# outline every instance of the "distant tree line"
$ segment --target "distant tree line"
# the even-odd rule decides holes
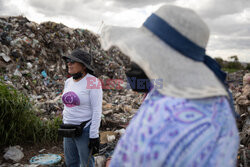
[[[230,57],[231,61],[226,61],[224,60],[220,57],[218,57],[214,58],[221,67],[223,69],[227,69],[242,70],[250,70],[250,63],[246,64],[246,66],[243,66],[241,62],[240,63],[237,55],[232,56]]]

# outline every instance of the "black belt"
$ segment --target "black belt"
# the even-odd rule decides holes
[[[58,134],[61,136],[66,137],[78,137],[82,135],[82,130],[83,128],[90,120],[86,121],[85,121],[80,124],[81,125],[67,124],[61,124],[58,130]]]

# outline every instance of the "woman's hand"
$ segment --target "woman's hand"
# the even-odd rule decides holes
[[[89,145],[88,146],[91,151],[92,149],[92,155],[100,153],[99,152],[100,141],[99,137],[97,138],[90,138],[89,141]]]

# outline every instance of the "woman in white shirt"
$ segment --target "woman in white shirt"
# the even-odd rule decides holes
[[[83,125],[82,134],[77,136],[72,136],[64,137],[64,150],[66,165],[69,167],[74,166],[94,166],[94,159],[92,155],[99,152],[99,129],[101,120],[102,106],[102,87],[92,87],[93,81],[98,82],[99,80],[93,75],[93,70],[91,66],[91,55],[81,49],[76,49],[69,55],[63,57],[67,63],[68,71],[72,76],[66,80],[63,93],[62,100],[64,104],[63,117],[63,121],[64,125]]]

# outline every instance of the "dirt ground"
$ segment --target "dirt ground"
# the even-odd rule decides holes
[[[62,162],[60,166],[62,166],[63,162],[64,162],[63,147],[63,143],[61,142],[57,143],[51,144],[45,144],[27,145],[20,145],[23,149],[24,157],[19,163],[24,165],[25,164],[30,164],[29,161],[33,156],[36,156],[40,154],[46,154],[50,153],[53,154],[57,154],[61,156],[62,158]],[[0,164],[4,163],[8,163],[13,164],[13,162],[11,161],[6,161],[3,157],[5,148],[1,148],[0,157]]]

